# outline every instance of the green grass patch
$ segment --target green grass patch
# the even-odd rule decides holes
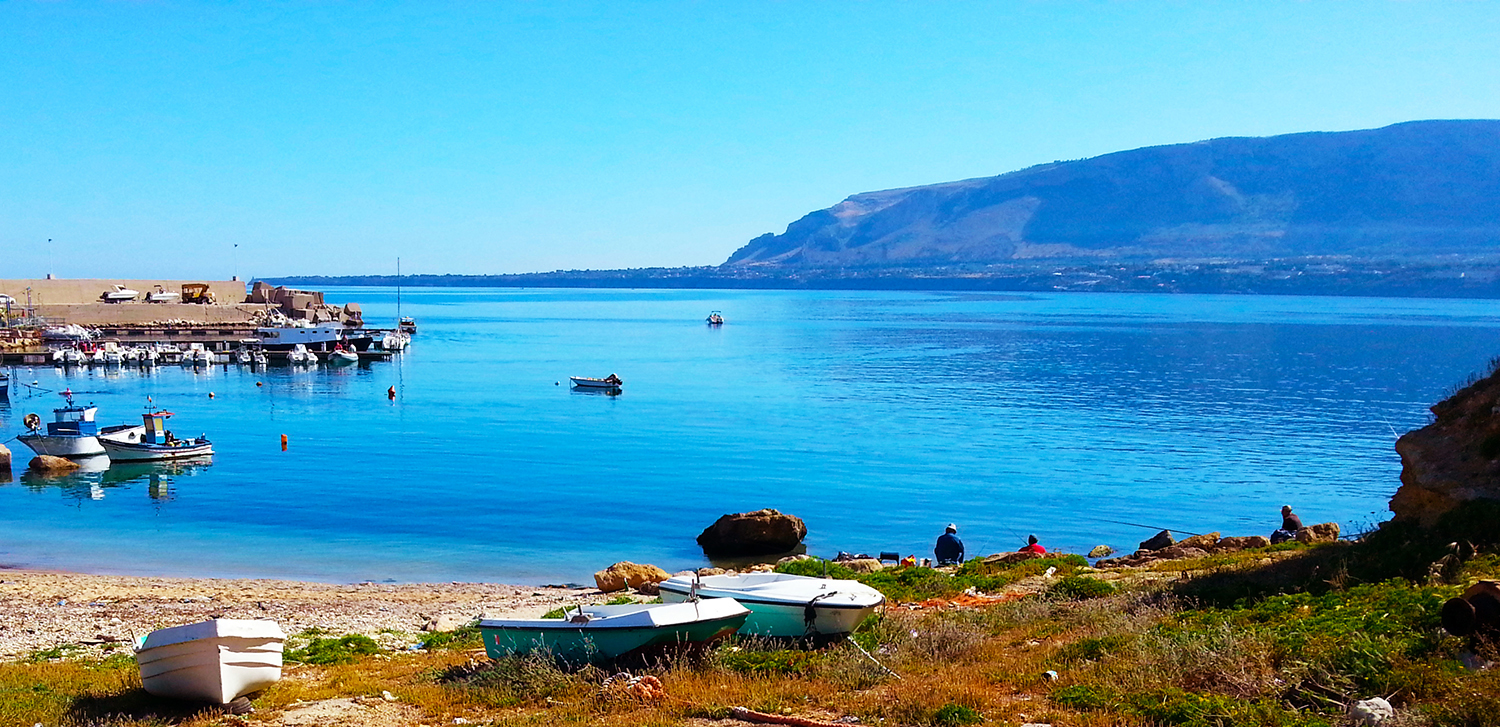
[[[799,650],[781,650],[761,651],[730,648],[720,653],[719,662],[726,669],[740,673],[758,675],[806,675],[813,671],[822,661],[822,657],[819,653]]]
[[[464,649],[482,646],[482,637],[476,624],[469,624],[452,631],[435,631],[424,634],[418,639],[422,648],[427,650],[442,649]]]
[[[361,657],[378,653],[379,647],[375,641],[363,635],[351,634],[338,638],[314,638],[304,647],[288,651],[283,655],[286,661],[320,665],[352,664]]]
[[[996,592],[1021,579],[1045,573],[1050,568],[1057,568],[1056,574],[1065,577],[1088,565],[1087,560],[1078,554],[1033,559],[1010,564],[986,564],[981,560],[972,560],[959,567],[952,575],[935,569],[922,567],[888,568],[866,574],[858,574],[835,563],[811,558],[777,565],[776,572],[858,581],[875,588],[894,602],[917,602],[933,598],[950,597],[971,589],[989,593]]]
[[[979,712],[971,707],[965,705],[949,703],[938,709],[934,714],[930,723],[936,727],[963,727],[969,725],[977,724],[983,720]]]
[[[1084,600],[1112,595],[1118,590],[1114,585],[1100,579],[1081,576],[1066,576],[1048,588],[1049,595],[1076,600]]]

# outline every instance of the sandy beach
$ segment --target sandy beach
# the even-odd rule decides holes
[[[155,629],[218,617],[276,620],[289,635],[314,627],[333,634],[363,633],[391,648],[413,643],[425,627],[451,629],[478,615],[538,615],[562,603],[603,599],[599,591],[473,583],[389,584],[372,583],[338,584],[252,579],[172,578],[99,575],[17,569],[0,570],[0,659],[7,660],[64,645],[82,645],[73,655],[110,652]]]

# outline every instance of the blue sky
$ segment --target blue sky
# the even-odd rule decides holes
[[[398,255],[407,273],[470,273],[717,264],[748,240],[858,192],[998,174],[1042,162],[1215,137],[1364,128],[1428,118],[1500,118],[1500,4],[1435,2],[1077,3],[1048,2],[312,3],[39,2],[0,0],[0,277],[211,277],[391,273]]]

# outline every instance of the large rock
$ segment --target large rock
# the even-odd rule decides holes
[[[1295,535],[1297,542],[1306,544],[1332,542],[1336,542],[1339,537],[1340,529],[1337,523],[1329,522],[1305,527],[1297,531]]]
[[[982,559],[982,563],[987,566],[995,566],[1010,565],[1028,560],[1043,557],[1038,553],[1030,551],[1018,551],[991,555]]]
[[[644,582],[657,583],[670,577],[664,570],[650,564],[638,564],[625,561],[616,563],[594,574],[596,584],[602,592],[611,592],[640,587]]]
[[[1219,539],[1212,549],[1214,553],[1233,552],[1245,549],[1267,547],[1271,544],[1267,536],[1232,536]]]
[[[1163,530],[1148,540],[1142,541],[1139,545],[1139,549],[1149,551],[1158,550],[1169,547],[1175,544],[1175,540],[1169,530]]]
[[[1212,532],[1207,534],[1195,535],[1178,542],[1176,545],[1185,548],[1195,548],[1207,551],[1213,550],[1220,538],[1220,532]]]
[[[1395,447],[1402,460],[1401,486],[1388,504],[1396,521],[1416,521],[1427,527],[1433,526],[1442,515],[1468,502],[1479,500],[1500,500],[1500,370],[1463,389],[1430,408],[1436,419],[1429,425],[1407,433],[1397,440]]]
[[[7,447],[0,443],[0,469],[9,470],[12,463],[12,453]]]
[[[806,526],[799,517],[783,514],[772,508],[753,512],[724,515],[700,534],[696,540],[708,556],[747,556],[785,553],[794,549],[806,535]]]
[[[843,561],[839,561],[838,565],[846,568],[856,573],[864,574],[881,570],[886,566],[877,559],[869,558],[862,559],[854,559]]]
[[[65,458],[47,455],[38,455],[29,462],[28,466],[32,471],[45,474],[58,474],[70,472],[80,468],[79,464]]]
[[[1114,553],[1114,550],[1109,545],[1100,545],[1096,546],[1088,553],[1088,557],[1093,558],[1104,558]]]
[[[1380,697],[1375,697],[1370,699],[1359,701],[1350,706],[1348,713],[1352,723],[1366,727],[1377,727],[1395,722],[1395,710],[1388,701]]]

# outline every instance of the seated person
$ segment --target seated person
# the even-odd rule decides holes
[[[1296,532],[1304,527],[1299,516],[1294,514],[1290,505],[1284,505],[1282,509],[1283,521],[1281,528],[1273,532],[1269,539],[1273,545],[1295,539]]]
[[[955,565],[963,562],[964,554],[964,545],[956,534],[956,525],[951,523],[946,526],[945,533],[938,538],[935,547],[934,552],[939,566]]]
[[[1043,546],[1039,545],[1037,536],[1033,534],[1028,536],[1028,544],[1019,549],[1018,552],[1028,552],[1040,554],[1045,554],[1046,550]]]

